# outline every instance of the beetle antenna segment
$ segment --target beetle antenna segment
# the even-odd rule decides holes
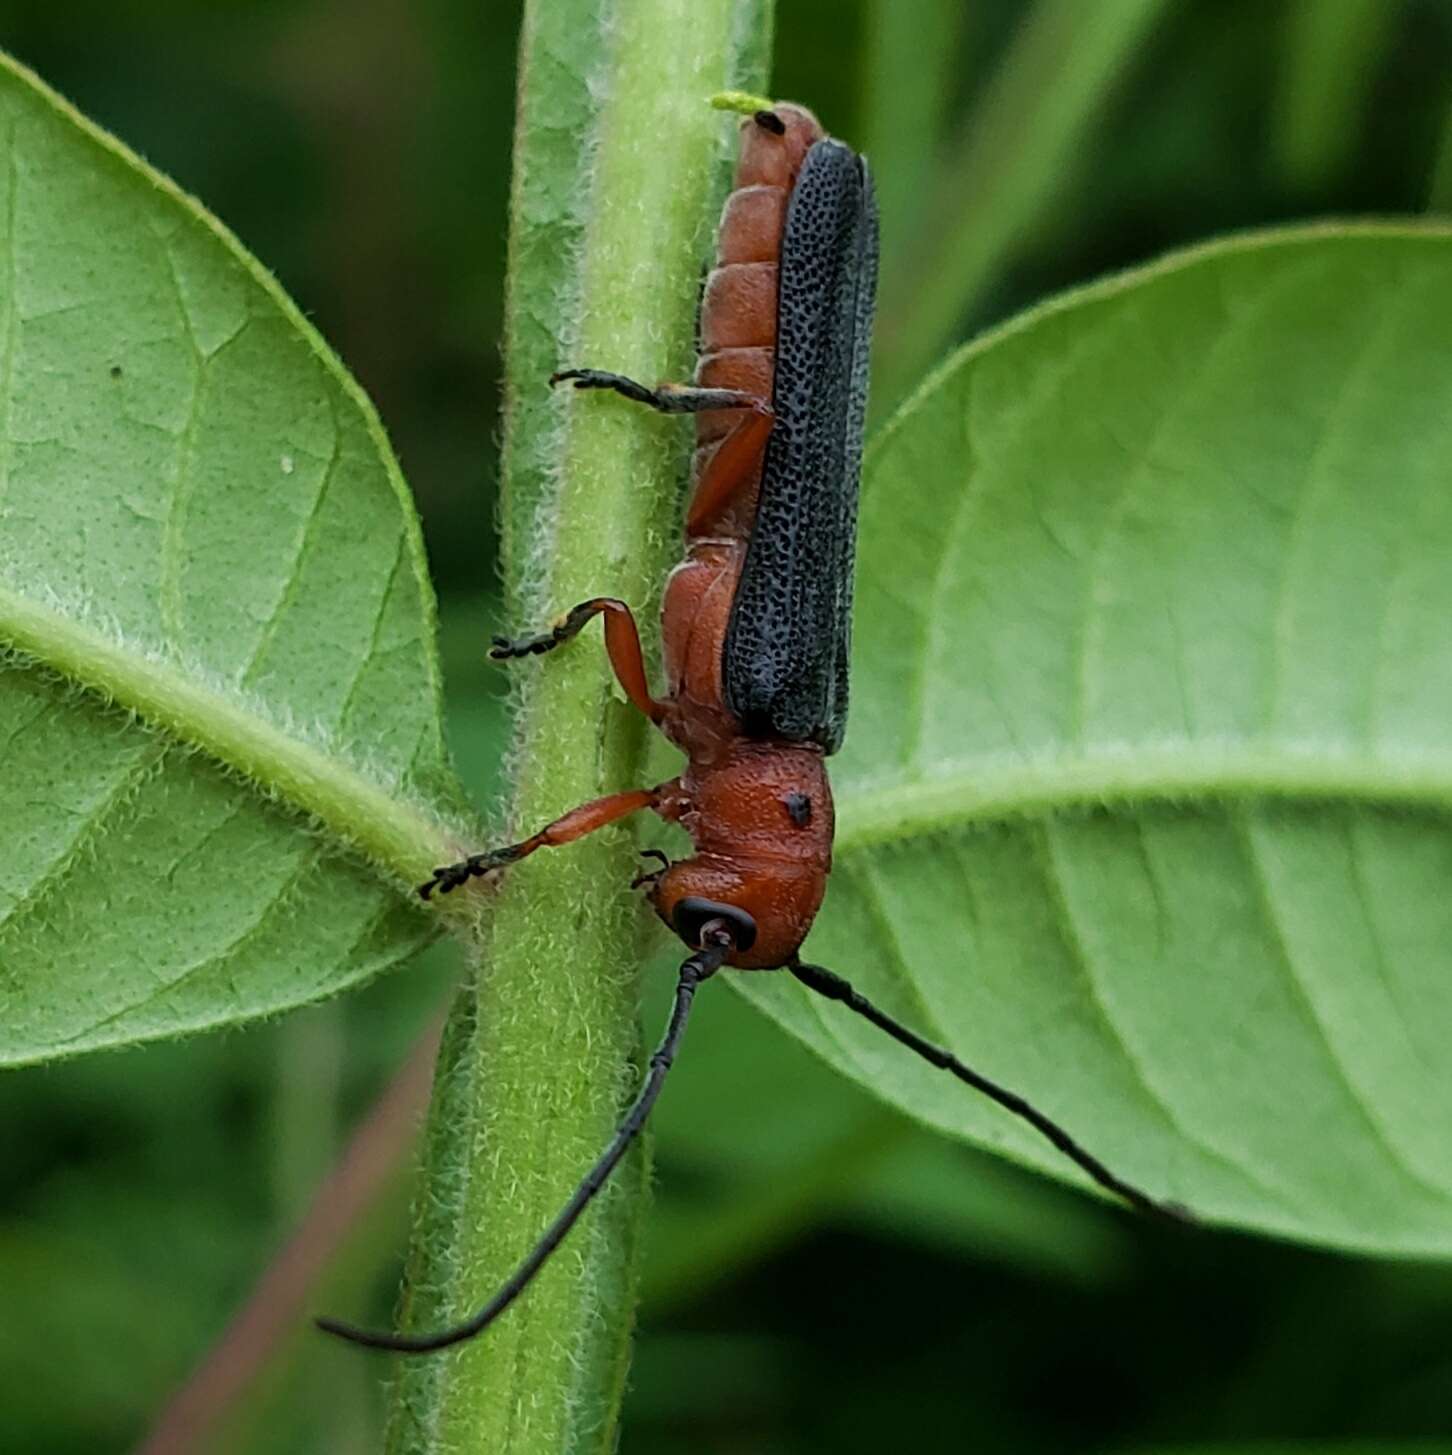
[[[777,136],[785,135],[786,125],[773,109],[773,103],[762,97],[739,91],[728,91],[713,95],[709,100],[714,109],[736,112],[752,118],[759,126]]]
[[[723,923],[715,920],[702,928],[703,946],[680,966],[671,1017],[659,1047],[650,1058],[648,1073],[639,1095],[607,1147],[556,1218],[508,1280],[485,1306],[463,1323],[430,1334],[401,1335],[358,1328],[325,1316],[314,1321],[319,1329],[361,1346],[403,1353],[429,1353],[466,1341],[481,1333],[523,1293],[607,1181],[645,1123],[661,1091],[683,1035],[697,987],[719,969],[732,951],[732,938]]]
[[[714,109],[733,112],[748,116],[754,116],[757,112],[771,111],[773,104],[769,99],[747,92],[731,90],[713,94],[709,99],[709,104]]]
[[[1107,1166],[1081,1146],[1066,1130],[1019,1095],[965,1065],[949,1052],[918,1035],[861,996],[845,979],[826,968],[797,961],[787,967],[800,982],[821,996],[842,1003],[937,1068],[945,1070],[1031,1125],[1100,1186],[1141,1212],[1183,1223],[1194,1221],[1188,1210],[1176,1203],[1159,1201],[1115,1175]]]

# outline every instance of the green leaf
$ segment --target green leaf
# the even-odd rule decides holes
[[[1038,0],[1027,11],[921,209],[913,234],[903,243],[887,242],[886,254],[904,260],[883,276],[874,365],[878,409],[897,404],[959,327],[969,309],[1011,254],[1061,210],[1083,169],[1076,164],[1095,134],[1109,99],[1142,52],[1145,39],[1167,7],[1168,0],[1101,0],[1091,7],[1074,0]]]
[[[658,1175],[647,1245],[644,1294],[647,1311],[655,1319],[787,1248],[823,1223],[862,1225],[1004,1265],[1028,1268],[1050,1280],[1104,1281],[1122,1262],[1124,1226],[1108,1210],[999,1161],[943,1139],[850,1084],[736,997],[714,989],[699,998],[689,1051],[672,1072],[669,1091],[651,1118]],[[647,1018],[664,1016],[674,965],[661,961],[647,981]]]
[[[853,717],[839,767],[839,868],[808,953],[1060,1120],[1121,1174],[1213,1221],[1387,1254],[1452,1254],[1452,750],[1452,352],[1452,231],[1408,225],[1311,228],[1212,245],[1065,297],[968,347],[929,381],[870,452],[862,522]],[[927,1122],[1062,1176],[1071,1170],[1030,1131],[783,977],[759,976],[747,991],[836,1065]]]
[[[1352,159],[1366,132],[1365,113],[1376,81],[1405,15],[1399,0],[1292,0],[1285,16],[1275,108],[1271,121],[1270,155],[1287,191],[1306,193],[1326,186]]]
[[[881,222],[883,276],[896,276],[899,251],[916,231],[934,196],[936,167],[949,124],[955,89],[962,84],[966,56],[980,39],[975,30],[984,17],[954,0],[921,0],[909,7],[896,0],[870,0],[865,9],[862,134],[857,143],[870,159]]]
[[[215,221],[10,61],[0,72],[0,647],[0,740],[6,752],[0,802],[0,1062],[18,1062],[229,1023],[321,997],[410,956],[435,930],[405,889],[451,848],[441,823],[461,813],[441,732],[431,597],[414,513],[371,406],[269,277]]]

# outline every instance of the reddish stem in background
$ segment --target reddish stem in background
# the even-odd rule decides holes
[[[194,1455],[263,1368],[281,1340],[304,1321],[316,1281],[328,1267],[353,1226],[375,1200],[411,1146],[428,1103],[442,1022],[437,1019],[414,1045],[397,1074],[356,1129],[341,1157],[317,1190],[297,1230],[268,1265],[247,1300],[199,1366],[168,1403],[132,1455]]]

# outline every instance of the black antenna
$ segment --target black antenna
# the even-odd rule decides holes
[[[708,921],[701,929],[702,948],[681,964],[670,1020],[659,1047],[650,1059],[648,1073],[638,1097],[607,1147],[556,1218],[508,1280],[485,1306],[461,1324],[428,1334],[401,1335],[358,1328],[324,1316],[314,1321],[321,1330],[362,1346],[404,1353],[429,1353],[466,1341],[481,1333],[522,1294],[606,1182],[645,1123],[659,1095],[683,1035],[697,987],[719,969],[732,951],[733,943],[728,928],[720,921]]]
[[[1183,1222],[1194,1221],[1187,1209],[1174,1202],[1160,1202],[1115,1175],[1107,1166],[1081,1146],[1067,1131],[1025,1099],[967,1066],[946,1050],[931,1043],[871,1003],[840,976],[823,967],[794,961],[787,967],[806,987],[830,1000],[841,1002],[934,1066],[948,1072],[1031,1125],[1099,1185],[1139,1211]]]

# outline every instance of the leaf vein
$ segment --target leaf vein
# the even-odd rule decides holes
[[[106,1014],[85,1027],[56,1041],[57,1048],[71,1048],[128,1017],[137,1014],[164,997],[172,995],[192,980],[229,959],[266,931],[274,914],[286,905],[289,896],[306,874],[315,868],[321,856],[321,847],[314,841],[300,856],[287,878],[251,922],[222,947],[185,967],[172,977],[153,987],[148,993]],[[235,807],[227,819],[236,818]]]
[[[1371,963],[1388,1001],[1400,1023],[1408,1053],[1427,1074],[1434,1075],[1437,1069],[1428,1062],[1412,1029],[1415,1019],[1414,1010],[1404,1003],[1401,986],[1390,969],[1369,883],[1361,832],[1362,818],[1352,819],[1345,827],[1352,881],[1359,911],[1367,928],[1372,952]]]
[[[921,1021],[919,1032],[950,1046],[951,1038],[930,1007],[917,978],[912,972],[899,935],[886,906],[882,882],[875,862],[869,858],[855,868],[854,877],[862,891],[862,901],[878,932],[880,938],[888,949],[890,959],[897,968],[897,977],[906,989]]]
[[[972,468],[971,461],[967,466],[967,484],[956,496],[951,520],[941,533],[931,533],[937,552],[927,596],[927,615],[921,626],[924,640],[917,671],[913,675],[908,720],[912,725],[912,736],[905,745],[902,757],[906,764],[918,764],[924,749],[929,722],[928,709],[932,678],[938,662],[944,659],[935,640],[939,624],[943,616],[942,606],[947,587],[947,575],[955,544],[970,515],[981,474]]]
[[[260,706],[238,696],[234,687],[211,684],[194,671],[184,674],[176,665],[117,642],[65,614],[31,600],[0,584],[0,640],[108,702],[127,708],[181,742],[200,749],[259,788],[320,821],[330,831],[409,884],[416,882],[455,839],[438,818],[373,778],[346,745],[320,732],[306,737],[292,725],[274,723]]]
[[[1192,743],[1181,739],[1099,741],[1091,752],[1070,756],[1052,747],[1033,758],[995,752],[935,765],[933,776],[910,781],[871,779],[843,785],[838,796],[837,848],[844,853],[936,832],[1050,814],[1074,808],[1204,800],[1220,803],[1252,799],[1311,801],[1338,798],[1452,814],[1452,750],[1383,742],[1373,751],[1332,741],[1283,740],[1273,748],[1236,738],[1201,738]]]
[[[405,556],[403,539],[401,534],[396,545],[394,559],[378,601],[371,627],[369,643],[366,653],[360,656],[338,714],[339,731],[346,731],[351,713],[368,671],[378,659],[380,638],[392,596]]]
[[[1151,1115],[1173,1133],[1179,1141],[1198,1150],[1210,1162],[1234,1173],[1262,1196],[1290,1210],[1296,1207],[1284,1188],[1269,1185],[1254,1168],[1185,1126],[1166,1097],[1155,1085],[1147,1067],[1132,1048],[1098,974],[1094,956],[1082,932],[1065,884],[1052,820],[1038,825],[1039,859],[1042,866],[1046,891],[1065,948],[1079,969],[1090,1007],[1124,1062],[1132,1084],[1138,1088]]]
[[[1128,514],[1157,471],[1156,455],[1172,425],[1222,364],[1227,346],[1239,340],[1254,322],[1309,269],[1304,261],[1287,266],[1272,283],[1262,286],[1250,304],[1235,312],[1222,300],[1226,318],[1208,347],[1196,354],[1193,364],[1173,386],[1165,389],[1153,428],[1137,454],[1119,493],[1106,512],[1086,570],[1083,607],[1077,615],[1078,631],[1073,654],[1075,665],[1071,715],[1066,738],[1083,745],[1087,732],[1091,679],[1103,659],[1107,609],[1112,600],[1107,559]]]
[[[1276,898],[1267,875],[1262,851],[1253,825],[1245,813],[1234,815],[1234,826],[1269,936],[1270,946],[1325,1055],[1326,1061],[1374,1141],[1382,1150],[1391,1166],[1413,1185],[1444,1202],[1449,1191],[1425,1178],[1396,1144],[1368,1093],[1361,1087],[1339,1049],[1308,981],[1299,969],[1296,956],[1276,909]]]
[[[38,908],[57,884],[65,879],[115,813],[129,805],[136,790],[160,763],[167,750],[168,744],[154,742],[127,764],[123,773],[75,825],[74,831],[22,894],[0,913],[0,945],[8,940],[14,927]]]
[[[1281,717],[1288,665],[1294,657],[1291,621],[1296,601],[1290,585],[1301,569],[1312,544],[1309,519],[1316,505],[1331,487],[1333,476],[1328,465],[1345,429],[1345,417],[1359,388],[1363,390],[1379,349],[1407,309],[1406,293],[1400,294],[1400,308],[1376,308],[1337,385],[1325,403],[1324,422],[1308,455],[1292,512],[1277,574],[1270,638],[1274,654],[1270,676],[1270,698],[1264,718],[1269,727]]]
[[[317,488],[296,534],[294,552],[285,583],[257,641],[242,677],[244,683],[254,681],[279,631],[301,588],[305,563],[312,553],[324,500],[330,488],[341,459],[342,440],[335,406],[330,392],[328,397],[333,427],[333,442],[329,457],[320,475]]]
[[[163,629],[167,639],[176,648],[184,640],[182,586],[185,521],[194,482],[198,428],[207,381],[207,365],[195,334],[172,250],[166,240],[159,239],[166,272],[192,358],[192,383],[185,424],[177,438],[161,550],[159,593]]]

